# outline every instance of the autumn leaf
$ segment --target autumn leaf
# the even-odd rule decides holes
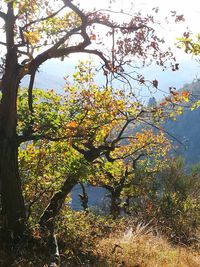
[[[156,80],[154,80],[152,81],[153,87],[158,88],[158,81]]]
[[[182,107],[178,107],[177,112],[178,115],[182,115],[183,111],[183,108]]]
[[[75,128],[79,125],[74,121],[72,121],[67,125],[71,128]]]
[[[31,32],[28,32],[24,33],[25,38],[27,42],[33,45],[38,43],[39,42],[41,37],[39,31],[35,31]]]
[[[189,92],[185,90],[182,92],[182,97],[185,102],[189,102]]]
[[[94,40],[95,42],[96,38],[96,36],[97,35],[94,34],[90,35],[90,40]]]

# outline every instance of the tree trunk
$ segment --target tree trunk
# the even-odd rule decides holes
[[[48,266],[51,267],[56,267],[60,266],[60,258],[58,246],[56,235],[53,233],[49,236],[49,240],[48,241],[50,261]]]
[[[88,212],[88,195],[86,191],[85,186],[84,184],[80,182],[80,185],[82,189],[82,194],[79,194],[80,199],[81,203],[82,206],[84,211]]]
[[[4,223],[3,227],[6,231],[12,238],[16,238],[22,236],[25,228],[24,226],[25,220],[25,207],[22,193],[20,180],[18,170],[18,148],[16,144],[12,143],[5,139],[0,141],[0,167],[1,189],[1,197],[2,215],[4,219]]]
[[[124,210],[125,214],[130,215],[131,214],[130,211],[130,199],[129,195],[126,199],[125,203],[124,204]]]
[[[115,218],[119,217],[120,213],[120,208],[119,203],[120,205],[120,200],[119,196],[114,193],[111,193],[111,205],[110,212],[113,217],[113,219],[117,219]]]
[[[55,217],[57,216],[65,201],[65,199],[67,196],[71,191],[73,187],[77,184],[77,180],[71,177],[69,177],[64,183],[63,185],[58,192],[55,193],[51,199],[49,204],[46,208],[40,219],[39,224],[41,228],[45,229],[45,228],[49,230],[50,231],[52,231],[54,228]]]
[[[16,130],[17,122],[17,93],[19,85],[19,77],[20,67],[17,62],[17,54],[15,46],[10,45],[6,58],[5,71],[3,76],[1,85],[2,97],[0,104],[0,173],[1,197],[2,215],[4,219],[3,227],[10,236],[16,238],[23,235],[25,227],[25,207],[22,192],[18,168],[18,143]]]
[[[65,201],[65,199],[72,189],[77,183],[76,179],[72,178],[73,177],[68,177],[58,192],[55,193],[51,199],[49,204],[40,218],[39,224],[42,231],[46,232],[48,236],[48,246],[49,252],[50,262],[48,266],[51,267],[55,267],[59,266],[60,260],[59,251],[56,237],[55,232],[55,219],[56,217],[59,213]]]

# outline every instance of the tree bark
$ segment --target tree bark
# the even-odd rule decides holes
[[[16,130],[17,124],[17,93],[19,85],[19,77],[20,67],[17,62],[17,54],[15,46],[9,45],[6,58],[5,71],[2,80],[1,86],[2,96],[0,103],[0,175],[2,215],[4,219],[3,227],[9,235],[6,237],[18,238],[16,237],[22,236],[25,229],[25,208],[22,191],[18,168],[18,143]]]
[[[2,215],[4,219],[4,223],[3,228],[6,233],[10,235],[5,238],[9,238],[11,237],[15,239],[22,236],[25,229],[25,207],[22,192],[20,180],[18,170],[18,147],[14,144],[5,139],[1,140],[0,147],[0,152],[1,156],[0,161],[0,167],[1,189],[1,197]]]
[[[88,195],[86,191],[85,186],[84,184],[80,182],[81,183],[79,183],[82,189],[82,194],[79,194],[80,199],[82,207],[83,207],[83,210],[88,212]]]
[[[49,251],[50,261],[48,266],[51,267],[56,267],[60,266],[60,258],[58,245],[56,236],[53,232],[49,237],[48,243],[49,249]]]
[[[112,192],[111,193],[111,205],[110,212],[113,217],[113,219],[115,219],[120,216],[120,208],[119,203],[120,205],[120,199],[118,195]]]
[[[115,188],[109,185],[103,185],[102,187],[108,190],[109,191],[110,203],[110,214],[112,215],[113,219],[115,219],[120,216],[120,202],[121,204],[120,195],[122,190],[122,186],[118,186]],[[113,178],[112,176],[111,178]]]

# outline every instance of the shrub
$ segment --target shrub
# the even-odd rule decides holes
[[[187,244],[195,240],[200,226],[200,183],[199,166],[194,166],[189,172],[185,168],[183,159],[180,158],[174,159],[168,168],[158,175],[157,180],[152,185],[152,190],[136,204],[134,204],[136,208],[133,212],[137,211],[137,215],[140,220],[147,221],[151,221],[162,229],[162,231],[168,235],[173,241],[187,243]]]
[[[89,213],[81,211],[74,211],[66,207],[62,212],[59,217],[57,223],[57,235],[60,246],[61,252],[61,257],[63,254],[62,262],[64,262],[65,266],[84,266],[84,264],[93,262],[97,258],[94,254],[94,249],[98,240],[110,235],[112,232],[121,231],[125,229],[125,219],[113,220],[109,217],[100,216],[90,212]]]

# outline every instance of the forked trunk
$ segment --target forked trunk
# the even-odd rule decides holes
[[[52,231],[53,228],[54,230],[54,224],[56,216],[58,215],[64,203],[67,196],[71,191],[72,189],[77,183],[76,179],[75,179],[72,177],[68,177],[64,183],[61,187],[59,191],[55,193],[51,199],[49,204],[46,208],[40,219],[39,223],[41,228],[45,228],[50,231]]]

